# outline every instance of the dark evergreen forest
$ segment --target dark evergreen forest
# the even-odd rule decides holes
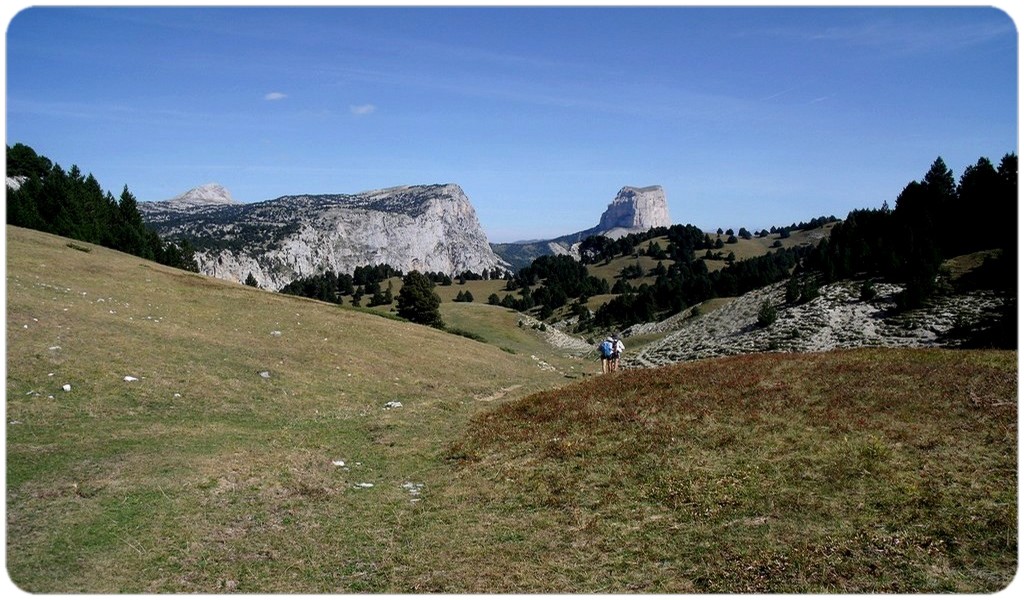
[[[966,168],[958,183],[940,156],[922,179],[909,183],[895,199],[895,208],[890,208],[887,202],[877,210],[853,210],[844,221],[834,227],[830,237],[822,242],[802,267],[818,272],[826,282],[857,276],[878,277],[907,285],[899,304],[905,308],[915,308],[936,291],[937,278],[942,262],[948,258],[983,250],[1000,250],[998,257],[991,260],[970,281],[973,286],[1017,292],[1017,155],[1007,153],[996,168],[987,157]]]
[[[92,174],[84,175],[75,165],[68,171],[21,143],[7,147],[7,177],[24,178],[17,190],[7,189],[7,224],[33,229],[103,246],[171,266],[196,272],[198,268],[194,259],[194,249],[186,239],[179,245],[173,242],[163,242],[155,232],[144,224],[135,198],[125,186],[118,200],[109,192],[105,192]]]

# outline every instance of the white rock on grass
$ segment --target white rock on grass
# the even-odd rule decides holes
[[[424,485],[423,483],[405,482],[402,487],[408,491],[410,495],[416,496],[420,495],[421,492]]]
[[[131,376],[125,376],[124,379],[125,382],[131,382],[138,381],[138,378]]]

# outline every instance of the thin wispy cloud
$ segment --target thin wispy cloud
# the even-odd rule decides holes
[[[270,92],[265,95],[264,99],[268,101],[278,101],[284,99],[288,95],[280,92]]]
[[[863,47],[872,47],[907,53],[923,53],[941,50],[950,52],[1002,39],[1011,39],[1016,32],[1011,23],[997,22],[984,23],[966,22],[961,24],[951,23],[932,24],[928,23],[909,23],[888,18],[845,26],[830,27],[814,33],[793,33],[810,41],[835,43]]]
[[[363,104],[361,105],[356,105],[350,106],[350,111],[352,115],[359,116],[363,116],[371,114],[376,111],[376,106],[372,104]]]

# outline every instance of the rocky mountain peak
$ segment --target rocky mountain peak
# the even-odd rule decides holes
[[[597,230],[602,231],[609,237],[618,237],[633,232],[646,231],[653,227],[670,227],[671,223],[664,191],[660,184],[646,187],[638,187],[626,186],[621,189],[601,217]]]
[[[494,247],[501,257],[517,268],[527,266],[537,257],[545,255],[568,255],[579,260],[579,243],[590,236],[604,236],[614,240],[633,233],[643,233],[655,227],[671,227],[672,223],[669,215],[667,202],[663,188],[659,184],[645,187],[626,186],[621,189],[603,213],[597,226],[553,239],[495,245]]]
[[[229,191],[218,183],[209,183],[192,189],[170,200],[172,202],[184,204],[232,204],[236,202],[232,197]]]

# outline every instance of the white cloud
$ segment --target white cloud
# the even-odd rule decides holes
[[[283,99],[287,97],[287,95],[283,93],[279,92],[272,92],[265,95],[265,100],[270,101],[275,101]]]
[[[349,107],[352,114],[358,116],[368,115],[376,111],[376,106],[372,104],[362,104],[364,105],[351,106]]]

